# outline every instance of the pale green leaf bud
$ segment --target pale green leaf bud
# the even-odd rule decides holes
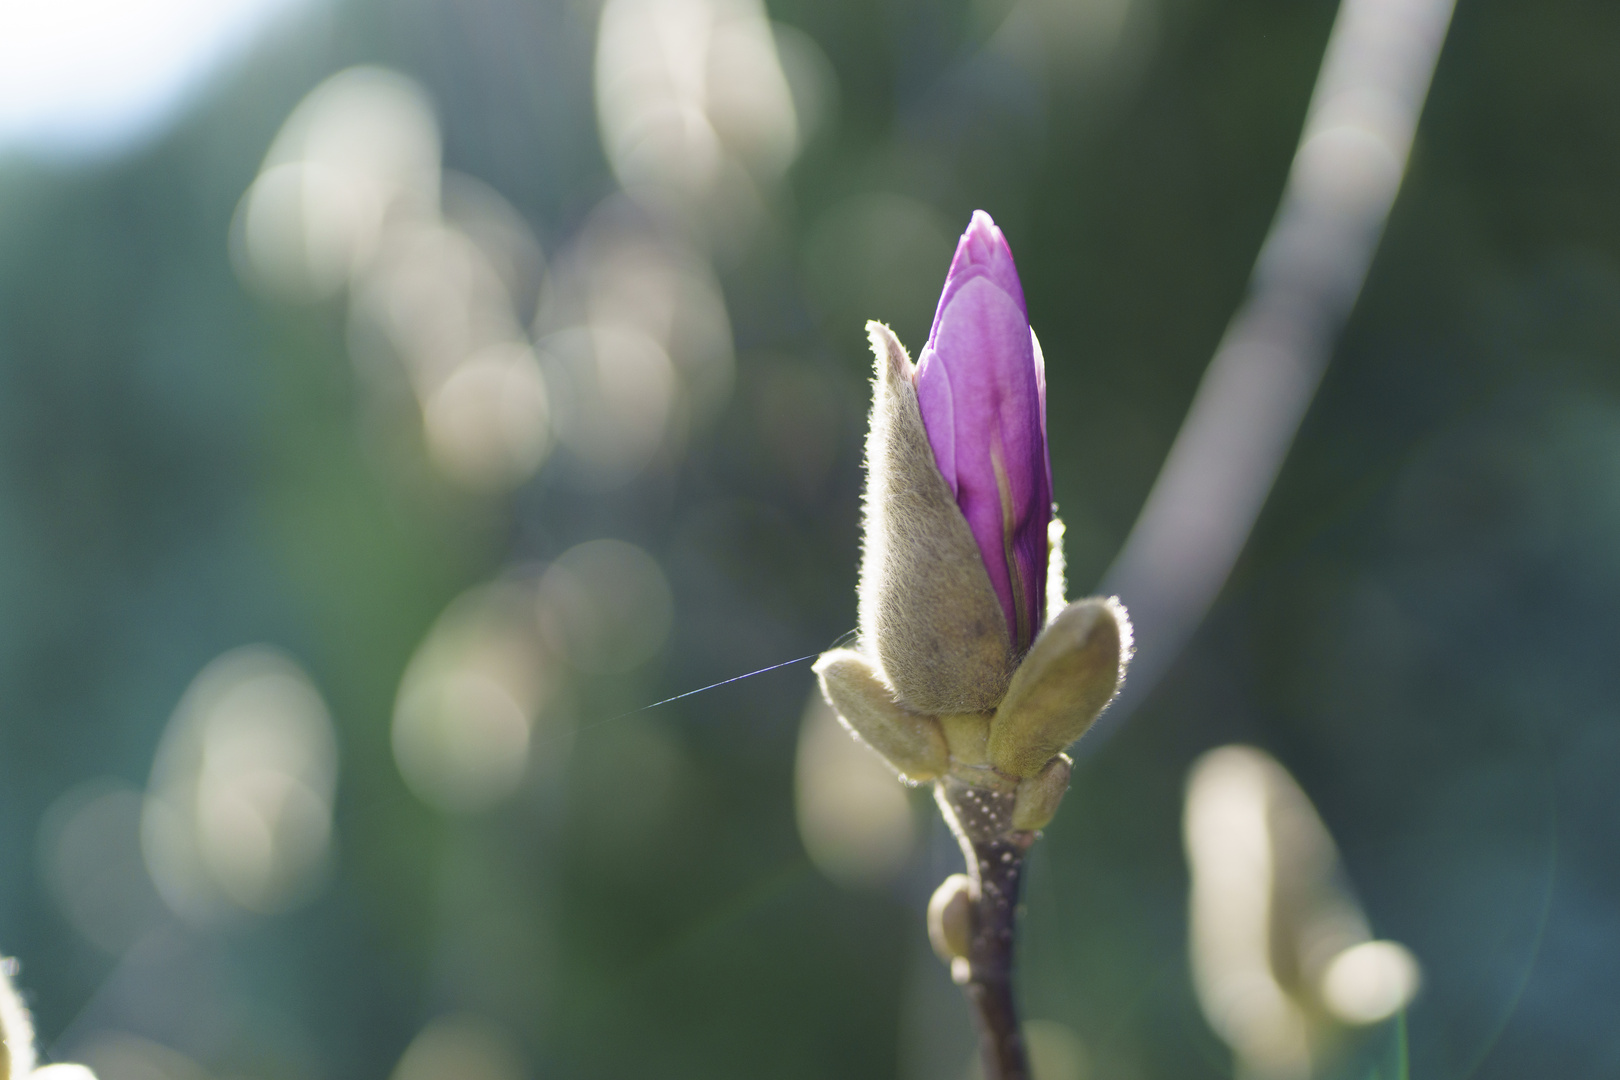
[[[932,896],[927,909],[927,924],[930,943],[941,960],[948,964],[968,956],[972,938],[973,909],[977,898],[973,881],[966,874],[956,873],[946,878]]]
[[[1016,790],[1012,821],[1013,829],[1023,831],[1034,831],[1044,828],[1052,820],[1069,785],[1073,761],[1065,754],[1060,753],[1049,761],[1043,770],[1035,776],[1021,780]]]
[[[1047,627],[1025,657],[993,719],[989,739],[990,762],[1001,772],[1022,778],[1037,776],[1054,756],[1082,735],[1118,692],[1131,651],[1131,627],[1126,611],[1116,598],[1090,598],[1071,603]]]
[[[824,695],[852,734],[883,757],[909,782],[916,783],[933,779],[945,772],[949,762],[944,734],[935,718],[912,712],[899,703],[866,655],[842,648],[823,654],[814,666]]]
[[[859,592],[859,622],[863,642],[874,651],[886,679],[909,708],[930,714],[982,712],[993,710],[1008,688],[1014,662],[1008,623],[973,534],[935,460],[919,410],[913,364],[889,328],[873,321],[867,326],[876,361],[871,422],[866,446],[868,481],[864,499],[865,537]]]

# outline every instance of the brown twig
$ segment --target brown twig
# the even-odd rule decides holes
[[[953,975],[972,1006],[979,1035],[985,1080],[1030,1080],[1028,1059],[1015,1004],[1012,985],[1018,900],[1024,856],[1037,834],[1011,828],[1014,793],[998,776],[984,776],[985,787],[950,774],[936,784],[936,800],[961,845],[975,896],[971,941],[967,957],[953,965]]]

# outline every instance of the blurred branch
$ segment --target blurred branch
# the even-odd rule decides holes
[[[1342,0],[1277,215],[1257,259],[1246,300],[1228,326],[1146,503],[1099,591],[1122,598],[1135,623],[1138,652],[1122,695],[1078,748],[1093,753],[1152,689],[1200,623],[1228,577],[1258,517],[1365,279],[1406,166],[1415,130],[1455,0]]]

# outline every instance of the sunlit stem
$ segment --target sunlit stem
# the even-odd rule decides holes
[[[980,786],[953,774],[935,783],[935,799],[962,848],[968,873],[975,885],[973,930],[968,956],[953,963],[952,976],[961,986],[975,1014],[986,1080],[1030,1080],[1028,1059],[1016,1009],[1012,987],[1017,907],[1024,856],[1037,833],[1012,829],[1015,786],[985,769],[987,786]]]
[[[1227,328],[1137,521],[1098,590],[1128,603],[1142,650],[1121,697],[1078,749],[1082,755],[1095,754],[1173,663],[1224,585],[1258,518],[1360,292],[1400,185],[1436,62],[1451,19],[1455,0],[1341,0],[1282,200],[1254,268],[1247,297]]]

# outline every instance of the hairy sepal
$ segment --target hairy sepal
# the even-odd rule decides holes
[[[1005,615],[986,571],[978,546],[936,463],[918,408],[911,361],[889,328],[873,321],[867,325],[876,363],[872,414],[866,449],[868,477],[864,503],[865,539],[859,593],[860,630],[865,646],[874,651],[886,679],[908,706],[924,714],[986,712],[995,708],[1007,691],[1015,662]]]
[[[842,649],[822,654],[815,667],[824,695],[851,734],[879,754],[908,782],[918,783],[934,779],[947,770],[949,758],[944,734],[936,718],[910,711],[897,701],[868,657],[852,650]]]
[[[1042,632],[1017,670],[990,726],[989,751],[992,765],[1001,772],[1021,778],[1035,777],[1059,753],[1085,732],[1119,691],[1131,650],[1131,629],[1127,614],[1117,598],[1089,598],[1069,604]]]

